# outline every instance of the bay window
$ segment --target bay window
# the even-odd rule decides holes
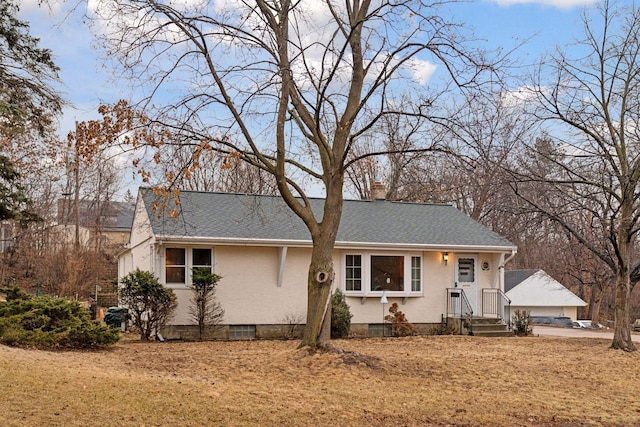
[[[376,291],[396,291],[400,292],[404,291],[404,256],[382,256],[374,255],[370,257],[370,264],[371,290]]]
[[[422,294],[422,256],[410,254],[407,255],[373,254],[362,253],[358,254],[348,253],[343,256],[343,268],[344,290],[347,295],[360,296],[379,296],[383,291],[392,294],[406,296]]]
[[[345,282],[345,289],[348,291],[362,291],[362,255],[346,255],[345,264],[346,273]]]
[[[411,256],[411,292],[422,292],[421,283],[421,257],[415,256]]]

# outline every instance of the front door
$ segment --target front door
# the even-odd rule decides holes
[[[478,260],[477,256],[471,255],[461,254],[456,256],[455,282],[455,286],[464,290],[464,292],[475,315],[479,314],[477,309],[478,305],[478,289],[477,268]]]

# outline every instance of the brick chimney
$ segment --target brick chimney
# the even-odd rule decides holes
[[[371,187],[371,198],[374,200],[385,200],[386,198],[386,186],[384,183],[380,182],[374,182]]]

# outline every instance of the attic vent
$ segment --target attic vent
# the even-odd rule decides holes
[[[386,186],[384,183],[380,182],[374,182],[372,186],[371,187],[371,198],[374,200],[385,200],[386,198]]]

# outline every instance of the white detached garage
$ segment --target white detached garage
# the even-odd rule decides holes
[[[511,312],[518,310],[529,310],[531,316],[565,316],[577,320],[577,308],[586,306],[588,304],[552,277],[542,270],[512,270],[505,272],[505,293],[511,301]]]

